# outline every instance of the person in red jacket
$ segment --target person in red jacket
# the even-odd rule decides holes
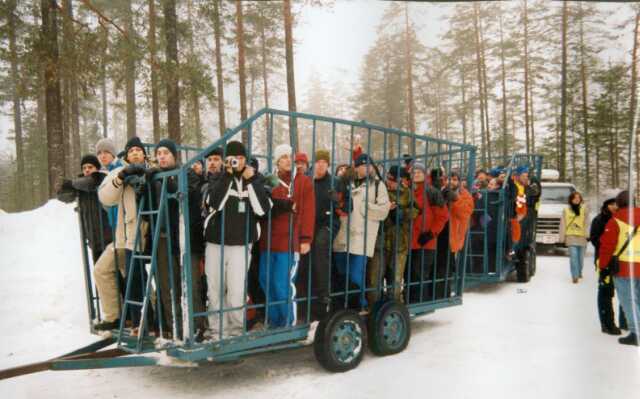
[[[618,340],[622,344],[640,346],[639,334],[640,301],[640,209],[632,203],[630,208],[630,196],[629,191],[623,191],[615,198],[619,209],[606,224],[604,234],[600,237],[599,260],[598,265],[602,273],[608,273],[613,276],[615,288],[621,305],[628,320],[629,335]],[[615,267],[616,262],[611,262],[613,257],[617,257],[619,267]]]
[[[435,252],[438,236],[444,227],[449,217],[448,210],[440,190],[425,182],[425,166],[421,163],[415,162],[412,168],[415,203],[419,213],[413,221],[410,261],[406,280],[409,285],[409,303],[417,303],[426,301],[431,299],[432,288],[435,269]]]
[[[296,290],[295,283],[300,255],[308,254],[313,239],[315,219],[315,197],[312,179],[292,168],[292,149],[289,145],[283,144],[275,148],[274,155],[277,173],[269,179],[273,187],[271,194],[273,205],[271,217],[262,222],[262,235],[260,241],[261,251],[259,277],[261,286],[267,298],[267,321],[269,328],[278,328],[295,324],[297,311],[295,302]],[[276,301],[284,303],[270,305]]]

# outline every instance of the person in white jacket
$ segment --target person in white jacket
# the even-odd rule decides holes
[[[345,284],[340,284],[348,272],[348,281],[354,284],[361,290],[365,288],[367,260],[374,255],[380,222],[386,219],[390,209],[390,202],[385,184],[376,177],[373,160],[366,154],[362,154],[354,161],[355,173],[353,180],[345,182],[345,193],[346,203],[344,207],[348,215],[340,216],[341,222],[340,229],[333,243],[334,259],[339,285],[333,289],[339,292],[344,290]],[[361,296],[360,305],[365,308],[368,304],[365,296]]]
[[[96,263],[94,274],[103,312],[103,321],[93,326],[97,330],[111,330],[119,327],[120,320],[119,293],[116,280],[117,276],[113,261],[117,253],[121,273],[125,276],[129,274],[130,261],[134,248],[137,220],[137,206],[136,193],[133,187],[125,182],[130,176],[143,175],[146,170],[146,153],[141,141],[138,137],[133,137],[126,143],[124,160],[126,164],[112,170],[104,179],[98,191],[99,200],[105,206],[118,206],[114,246],[107,249]],[[146,273],[142,267],[135,267],[132,277],[130,299],[141,302],[143,298],[143,286]],[[140,323],[141,307],[134,305],[129,305],[129,315],[135,327]],[[141,221],[140,228],[142,232],[141,237],[146,237],[147,225],[146,221]],[[140,240],[140,248],[144,248],[144,240]],[[124,251],[124,260],[120,257]]]

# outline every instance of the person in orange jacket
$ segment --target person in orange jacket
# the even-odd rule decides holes
[[[419,213],[413,220],[411,250],[405,281],[409,284],[409,303],[417,303],[432,300],[433,278],[435,274],[436,247],[438,238],[449,218],[448,210],[443,197],[441,191],[432,185],[427,183],[426,169],[423,163],[415,162],[412,167],[412,174],[414,191],[415,205]]]
[[[432,181],[440,183],[440,188],[449,213],[449,219],[438,239],[437,247],[436,278],[444,280],[436,283],[435,299],[440,299],[449,297],[455,283],[452,278],[456,269],[456,255],[464,246],[465,240],[474,206],[473,199],[468,191],[462,186],[459,172],[452,170],[448,176],[444,175],[443,170],[435,168],[432,172]]]

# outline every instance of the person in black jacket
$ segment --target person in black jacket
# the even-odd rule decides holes
[[[599,274],[597,300],[598,310],[601,327],[601,332],[612,335],[621,335],[620,328],[615,325],[615,320],[612,302],[615,290],[612,277],[608,274],[608,269],[603,269]],[[618,209],[615,198],[611,198],[603,202],[601,211],[593,220],[591,224],[589,240],[595,249],[594,262],[597,262],[599,257],[600,239],[604,232],[607,223]],[[626,319],[621,306],[619,309],[619,319],[621,327],[626,325]]]
[[[205,267],[208,289],[209,311],[215,312],[209,315],[209,326],[214,339],[223,338],[233,335],[241,334],[243,330],[245,313],[244,309],[227,311],[232,308],[241,308],[246,305],[245,290],[246,272],[250,263],[252,245],[259,239],[260,233],[257,218],[262,217],[270,211],[271,205],[270,199],[264,189],[264,183],[257,178],[255,170],[251,166],[247,166],[247,154],[243,144],[236,141],[228,142],[225,149],[224,170],[221,176],[210,178],[208,188],[208,201],[209,213],[204,223],[206,245],[205,250]]]
[[[101,166],[97,157],[93,155],[84,155],[81,160],[82,173],[76,178],[72,180],[68,179],[64,180],[57,194],[57,198],[62,202],[69,203],[78,200],[78,206],[77,210],[80,216],[82,239],[87,241],[91,250],[94,264],[102,253],[107,245],[112,242],[112,230],[109,223],[107,213],[100,203],[97,196],[97,189],[105,178],[106,174],[99,171]]]
[[[330,305],[330,295],[331,265],[330,261],[331,245],[340,228],[340,217],[334,212],[338,208],[337,197],[334,190],[335,178],[329,173],[330,167],[330,156],[328,150],[317,150],[313,171],[315,202],[315,230],[310,252],[302,257],[301,264],[297,281],[299,297],[312,297],[310,308],[310,321],[320,321],[328,314]],[[299,308],[302,312],[299,318],[304,319],[306,315],[307,305],[304,301]],[[311,292],[307,293],[309,284],[309,272],[310,274]]]

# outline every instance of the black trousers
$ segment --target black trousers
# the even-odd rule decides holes
[[[409,286],[409,304],[432,301],[434,286],[434,274],[436,267],[436,261],[435,250],[423,249],[425,250],[411,250],[411,259],[406,272],[406,281]]]
[[[601,276],[598,282],[598,289],[597,298],[598,312],[601,325],[602,328],[611,328],[615,326],[615,319],[612,301],[615,293],[615,288],[611,277],[607,281]],[[623,329],[627,329],[627,324],[625,315],[621,307],[619,307],[619,327]]]
[[[298,303],[298,318],[306,322],[307,314],[307,310],[310,309],[310,321],[322,320],[328,313],[330,309],[330,287],[331,275],[330,252],[331,248],[330,235],[330,230],[326,227],[318,228],[314,233],[314,239],[309,253],[302,256],[296,282],[297,298],[308,298]],[[314,298],[309,305],[309,298]],[[309,287],[311,288],[310,294]]]

